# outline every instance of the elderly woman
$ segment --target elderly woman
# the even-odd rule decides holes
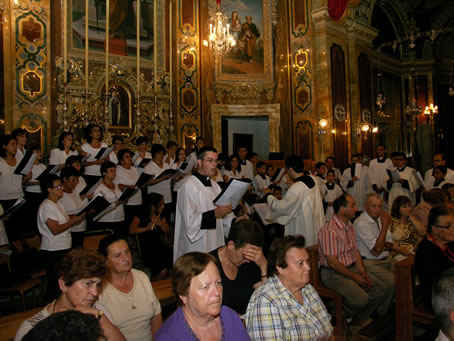
[[[227,240],[227,245],[214,250],[210,254],[216,257],[220,265],[219,270],[223,287],[223,304],[233,309],[239,314],[244,314],[250,298],[255,289],[267,280],[267,262],[262,251],[264,240],[263,230],[258,224],[252,221],[243,219],[237,222],[231,227]]]
[[[198,252],[190,252],[178,258],[173,268],[171,277],[173,289],[182,304],[166,321],[158,332],[156,340],[197,340],[201,339],[208,340],[234,340],[238,341],[250,339],[237,314],[229,308],[222,305],[222,297],[223,289],[215,256]]]
[[[109,311],[101,304],[97,300],[101,282],[106,272],[105,259],[96,250],[90,249],[74,249],[67,253],[57,265],[58,281],[58,285],[61,291],[60,296],[42,310],[21,324],[13,340],[18,341],[39,322],[56,313],[68,310],[76,310],[86,314],[91,314],[97,318],[104,335],[107,340],[126,340],[118,329],[112,322],[112,318]]]
[[[444,271],[450,268],[454,267],[454,211],[443,205],[439,205],[431,209],[428,218],[428,231],[426,236],[421,242],[416,252],[415,261],[415,266],[416,272],[422,284],[427,304],[430,308],[431,291],[433,281]]]
[[[309,273],[310,269],[308,255],[304,247],[305,241],[303,236],[289,236],[274,241],[269,251],[268,258],[268,281],[257,289],[252,296],[246,311],[245,319],[248,332],[252,340],[297,340],[301,341],[308,340],[334,340],[333,329],[330,322],[330,316],[316,291],[309,283]]]
[[[411,200],[406,196],[399,196],[394,199],[391,211],[391,222],[389,226],[393,241],[395,245],[413,252],[415,251],[417,246],[421,240],[426,234],[426,228],[419,219],[412,215]],[[400,255],[396,255],[393,260],[400,260],[406,257]]]
[[[149,279],[146,274],[141,271],[132,268],[132,259],[130,250],[127,242],[125,238],[121,236],[113,234],[102,239],[99,245],[99,250],[107,259],[106,263],[108,271],[99,300],[103,304],[112,312],[113,319],[128,341],[141,341],[152,340],[156,334],[162,323],[161,307],[159,301],[154,292]]]

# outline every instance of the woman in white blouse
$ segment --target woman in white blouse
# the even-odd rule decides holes
[[[118,201],[122,193],[118,185],[113,182],[116,177],[116,165],[110,161],[106,161],[100,166],[100,170],[103,180],[97,188],[95,189],[94,196],[101,194],[109,203],[115,203],[115,207],[103,214],[96,223],[98,229],[110,229],[118,233],[127,235],[128,228],[125,224],[124,206]]]
[[[113,162],[114,164],[118,164],[119,162],[118,156],[118,152],[125,147],[124,144],[124,142],[122,136],[116,135],[112,137],[112,144],[111,148],[113,148],[112,152],[109,155],[109,161]]]
[[[41,204],[38,210],[38,228],[42,237],[41,242],[40,251],[43,256],[48,278],[48,285],[46,291],[46,302],[52,302],[57,296],[57,288],[58,278],[54,269],[57,263],[72,246],[72,241],[70,232],[70,228],[78,224],[85,219],[85,215],[69,217],[64,207],[58,201],[63,197],[63,186],[58,176],[54,174],[49,174],[40,181],[41,189],[43,193],[47,193],[47,197]]]
[[[132,158],[132,151],[128,149],[123,149],[118,152],[117,158],[118,156],[119,163],[116,170],[116,177],[112,182],[117,185],[122,192],[127,188],[135,189],[136,188],[135,184],[139,178],[139,174],[137,170],[133,165]],[[142,202],[142,194],[139,189],[124,205],[125,216],[125,220],[126,226],[129,226],[133,217],[139,214],[141,208]]]
[[[0,155],[0,203],[5,211],[14,205],[18,199],[24,197],[24,194],[22,188],[22,184],[31,179],[31,171],[27,176],[17,175],[13,173],[19,163],[15,156],[17,149],[17,140],[11,135],[5,135],[1,138]],[[21,222],[21,209],[12,214],[6,223],[6,228],[9,238],[13,240],[18,236],[19,238]]]
[[[49,165],[56,165],[60,166],[60,169],[64,167],[66,159],[70,156],[77,155],[77,151],[73,150],[73,133],[65,131],[60,134],[58,141],[58,147],[51,150],[49,161]]]
[[[71,156],[67,158],[65,162],[65,166],[69,166],[73,167],[81,174],[82,174],[82,170],[81,159],[80,155],[76,155],[78,156]],[[78,194],[79,193],[83,191],[87,185],[85,180],[82,176],[78,176],[78,183],[76,186],[75,190]],[[93,197],[92,193],[88,198],[89,200]],[[84,196],[81,196],[81,199],[85,199],[86,195],[82,195]]]
[[[230,155],[227,161],[227,165],[225,166],[224,177],[224,181],[227,182],[232,178],[237,179],[242,179],[244,178],[244,174],[241,168],[241,165],[237,156],[235,155]]]
[[[97,155],[101,148],[107,148],[107,145],[102,141],[103,137],[102,128],[97,124],[89,124],[84,130],[84,137],[86,141],[81,148],[82,149],[81,154],[83,156],[89,155],[88,159],[87,159],[83,165],[85,167],[84,172],[84,177],[87,184],[91,185],[97,182],[101,176],[100,167],[107,158],[97,160],[95,157]]]
[[[134,162],[134,166],[137,167],[139,166],[143,159],[152,159],[152,157],[151,153],[147,151],[148,145],[148,138],[145,136],[139,136],[136,140],[137,152],[138,156]]]

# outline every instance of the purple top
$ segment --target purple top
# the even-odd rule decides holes
[[[164,323],[159,329],[155,339],[157,341],[165,340],[178,341],[183,341],[187,340],[189,341],[198,340],[192,330],[189,326],[185,318],[181,307],[179,307]],[[230,341],[228,340],[241,341],[249,341],[250,338],[237,313],[231,309],[222,305],[220,314],[222,327],[222,335],[221,340]]]

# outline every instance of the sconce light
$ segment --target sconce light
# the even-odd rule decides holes
[[[317,133],[320,135],[322,135],[326,134],[326,129],[328,126],[328,121],[325,119],[320,119],[318,125],[319,126],[318,129]]]

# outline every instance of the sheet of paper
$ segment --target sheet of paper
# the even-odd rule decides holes
[[[250,179],[242,179],[240,180],[231,178],[226,187],[215,199],[213,203],[220,206],[228,204],[232,204],[233,209],[235,209],[241,200],[248,189],[252,182]]]
[[[257,203],[259,204],[254,204],[252,207],[259,216],[261,220],[264,225],[268,225],[274,222],[270,219],[270,218],[272,214],[270,209],[267,203]]]

